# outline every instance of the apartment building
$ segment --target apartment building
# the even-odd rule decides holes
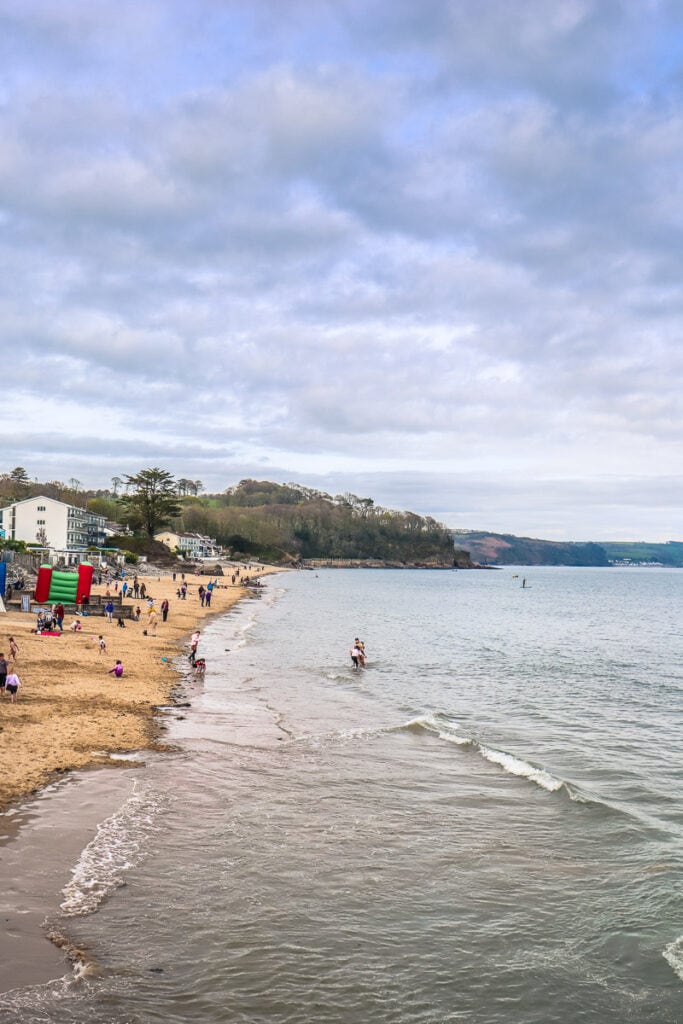
[[[0,529],[8,539],[41,544],[46,547],[63,551],[85,550],[89,545],[103,545],[105,541],[105,518],[78,507],[42,495],[22,500],[0,509]]]

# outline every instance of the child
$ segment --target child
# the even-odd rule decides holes
[[[114,674],[116,678],[121,678],[123,675],[123,671],[124,671],[122,662],[119,660],[117,660],[114,667],[108,670],[108,674]]]
[[[74,619],[74,620],[69,628],[73,631],[80,631],[82,630],[82,626],[81,622],[77,619]]]
[[[18,647],[12,635],[9,638],[9,642],[10,660],[15,663],[17,659]]]
[[[21,684],[19,678],[13,670],[11,673],[7,675],[6,684],[6,691],[10,696],[11,703],[15,702],[16,698],[17,692]]]
[[[206,663],[204,658],[198,658],[194,663],[193,667],[196,674],[201,675],[205,674],[206,667]]]
[[[99,650],[99,655],[102,655],[106,650],[106,642],[101,634],[98,638]]]
[[[125,628],[125,623],[122,617],[118,617],[117,620],[117,626],[120,628]]]

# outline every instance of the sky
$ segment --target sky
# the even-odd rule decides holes
[[[111,487],[111,479],[156,465],[216,493],[246,477],[307,484],[333,494],[350,491],[386,506],[432,515],[449,525],[562,540],[681,540],[683,320],[683,0],[149,0],[2,0],[0,11],[0,349],[5,402],[0,420],[0,472],[24,465],[32,480],[79,479],[85,487]]]

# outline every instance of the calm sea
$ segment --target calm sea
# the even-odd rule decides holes
[[[49,984],[15,991],[3,998],[0,1021],[118,1024],[243,1022],[247,1024],[439,1024],[449,1022],[545,1024],[670,1023],[683,1021],[683,628],[683,572],[652,569],[533,569],[480,572],[321,571],[272,577],[261,600],[249,600],[207,629],[203,649],[208,665],[205,681],[189,685],[192,707],[169,711],[165,718],[176,752],[146,757],[146,767],[124,773],[126,793],[72,866],[49,914],[50,925],[87,950],[90,965]],[[354,673],[347,650],[356,635],[365,640],[369,666]]]

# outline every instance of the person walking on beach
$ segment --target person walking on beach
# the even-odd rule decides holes
[[[134,621],[139,621],[140,619],[141,614],[141,610],[139,606],[136,606],[134,614]]]
[[[119,660],[117,660],[114,666],[109,670],[108,669],[108,674],[113,674],[117,678],[122,678],[124,670],[122,662]]]
[[[5,693],[6,681],[9,670],[9,667],[5,657],[4,653],[0,653],[0,696],[4,698]]]
[[[146,586],[144,582],[140,585],[140,598],[145,601],[146,595]]]
[[[168,599],[164,599],[161,603],[162,622],[166,622],[167,621],[169,610],[169,603]]]
[[[157,635],[158,614],[153,606],[149,611],[148,620],[148,628],[153,636]]]
[[[138,600],[139,596],[140,588],[140,584],[136,575],[133,582],[133,592],[135,600]]]
[[[16,699],[18,690],[21,685],[18,675],[14,671],[7,675],[6,684],[6,691],[10,696],[11,703],[14,703]]]
[[[201,584],[198,589],[198,594],[202,608],[204,606],[205,600],[205,588]]]
[[[182,600],[186,600],[187,587],[187,583],[183,581],[182,585],[181,586],[181,598]]]
[[[112,623],[113,619],[114,605],[110,599],[104,606],[104,610],[106,614],[108,622]]]
[[[58,628],[62,633],[63,630],[63,622],[65,615],[65,611],[64,607],[62,603],[58,603],[55,607],[54,613],[56,621]]]
[[[210,607],[211,603],[212,594],[212,590],[207,588],[205,595],[205,602],[204,602],[206,607]]]
[[[12,635],[8,639],[10,655],[10,659],[13,663],[17,661],[18,647]]]
[[[122,585],[121,591],[122,597],[123,598],[125,599],[128,587],[128,585],[127,581],[124,581]]]
[[[98,637],[99,655],[102,655],[106,650],[106,642],[101,634]]]

